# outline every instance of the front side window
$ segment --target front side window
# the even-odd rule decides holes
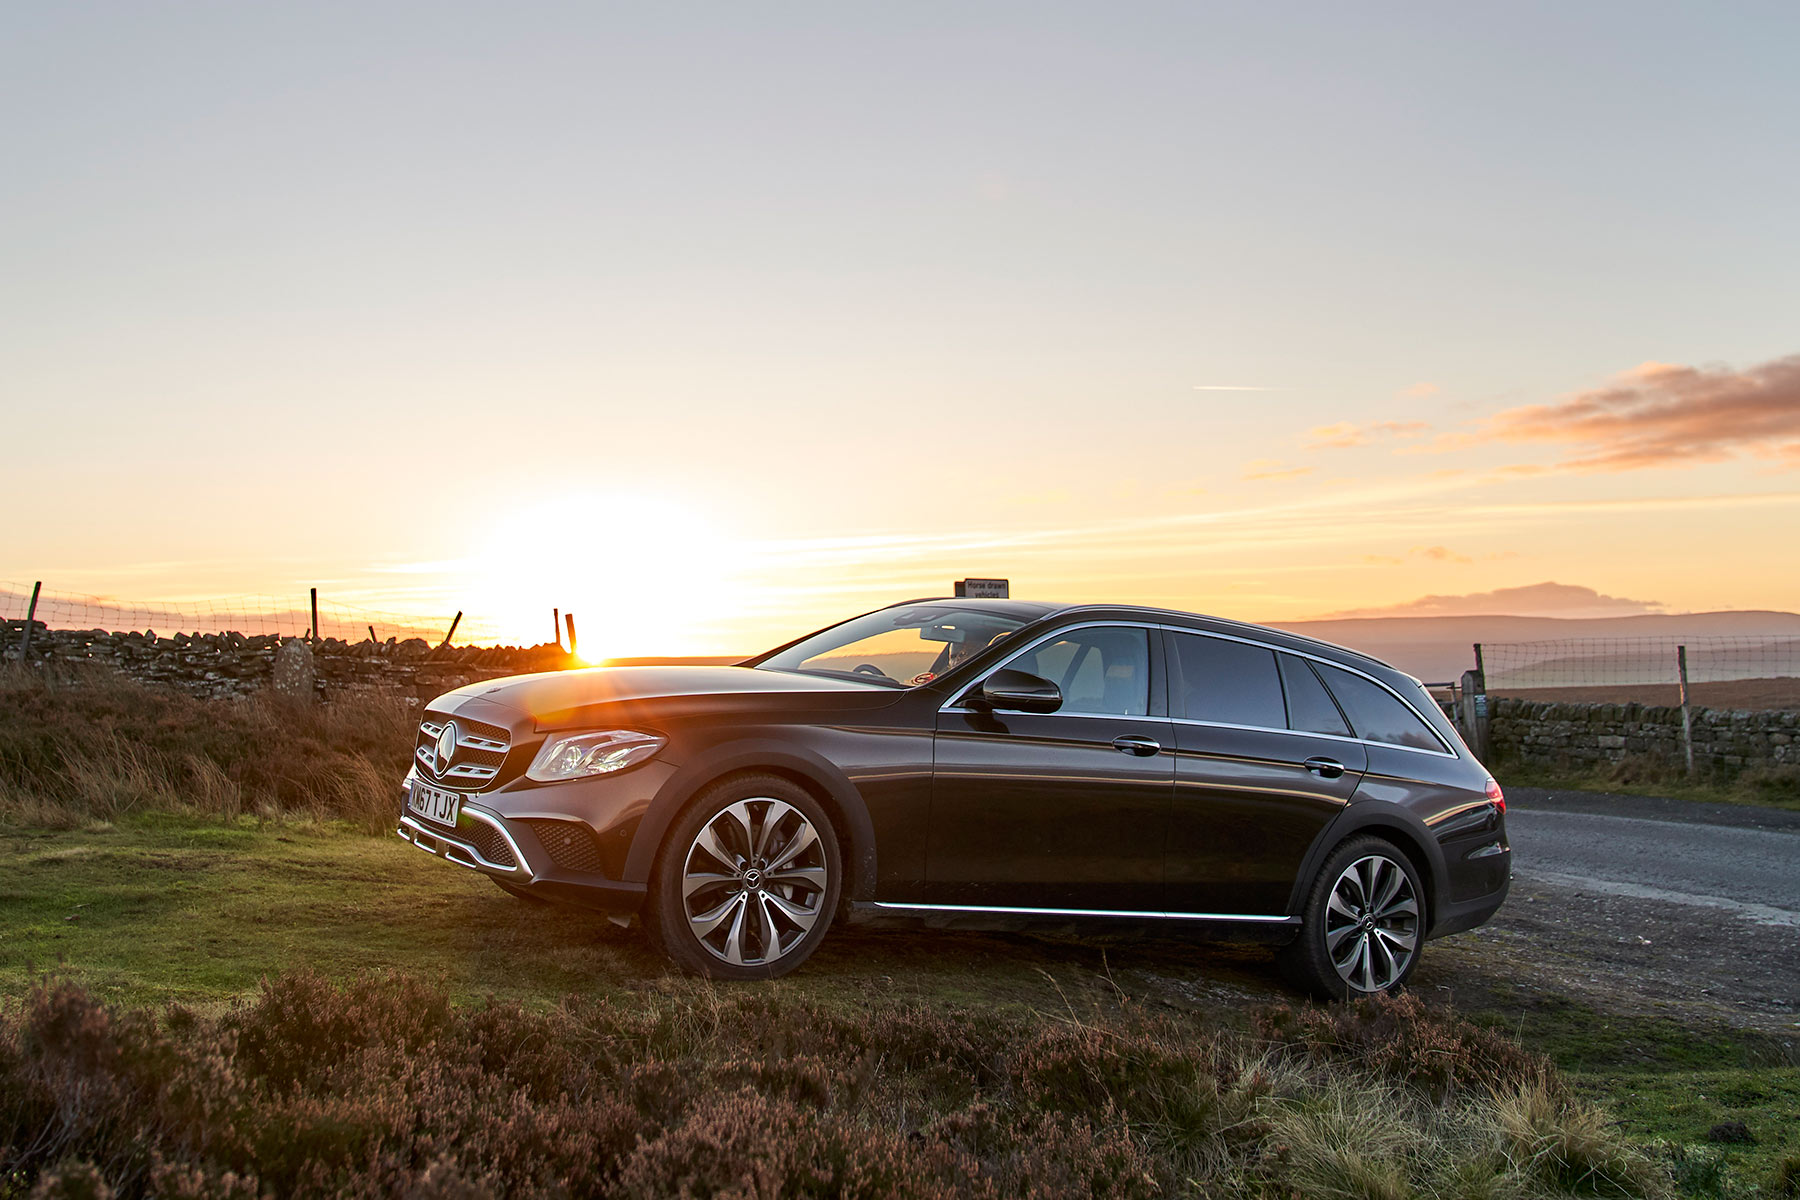
[[[1355,735],[1367,741],[1444,752],[1443,744],[1418,715],[1390,692],[1369,679],[1321,662],[1319,668],[1325,681],[1354,728]]]
[[[932,603],[901,606],[863,615],[809,637],[755,665],[761,669],[852,678],[901,687],[922,685],[993,644],[1024,624],[1022,620],[948,604]]]
[[[1062,712],[1133,716],[1148,714],[1149,684],[1149,653],[1147,632],[1142,628],[1109,626],[1079,629],[1040,644],[1004,663],[1006,668],[1025,672],[1055,682],[1063,694]]]
[[[1281,683],[1277,675],[1275,654],[1267,648],[1224,639],[1187,634],[1172,634],[1178,662],[1184,715],[1192,720],[1275,729],[1287,728]]]

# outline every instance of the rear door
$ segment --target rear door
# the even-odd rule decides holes
[[[1068,910],[1156,911],[1161,905],[1164,838],[1173,790],[1175,734],[1167,714],[1157,631],[1136,625],[1107,622],[1053,633],[1001,665],[1057,682],[1065,701],[1057,713],[981,712],[953,703],[938,714],[927,862],[930,901],[948,905]]]
[[[1176,733],[1175,791],[1165,867],[1167,908],[1171,911],[1247,915],[1284,914],[1301,862],[1316,836],[1350,799],[1367,765],[1366,751],[1307,659],[1256,643],[1220,635],[1167,630],[1171,709]]]

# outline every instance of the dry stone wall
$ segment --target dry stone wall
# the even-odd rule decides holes
[[[167,686],[205,697],[226,698],[258,693],[272,683],[278,649],[286,639],[276,635],[250,636],[234,633],[161,635],[154,631],[50,630],[41,621],[34,625],[29,652],[33,665],[72,676],[85,670],[110,669],[138,681]],[[534,647],[432,647],[418,638],[401,641],[390,638],[386,642],[323,640],[311,647],[316,693],[321,699],[354,690],[385,690],[423,701],[478,680],[526,672],[565,669],[576,665],[568,654],[551,643]],[[0,622],[0,661],[18,661],[23,638],[24,621]]]
[[[1587,704],[1536,702],[1493,696],[1490,700],[1490,739],[1497,758],[1551,766],[1611,764],[1631,759],[1659,760],[1673,765],[1684,762],[1681,709],[1635,704]],[[1730,774],[1753,767],[1800,763],[1800,714],[1790,711],[1752,711],[1691,708],[1695,767]]]

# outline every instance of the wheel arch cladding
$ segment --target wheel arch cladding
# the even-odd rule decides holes
[[[1428,932],[1438,913],[1446,869],[1441,854],[1427,827],[1405,810],[1390,806],[1370,804],[1361,813],[1354,804],[1322,831],[1306,858],[1289,899],[1288,913],[1299,913],[1327,858],[1346,842],[1358,836],[1373,836],[1386,841],[1407,856],[1422,881],[1426,911],[1422,924]]]
[[[727,744],[696,758],[671,776],[653,799],[632,841],[624,872],[627,882],[647,882],[659,849],[668,829],[682,809],[704,790],[733,777],[763,774],[781,777],[806,791],[824,808],[838,840],[844,870],[843,897],[860,900],[872,898],[876,876],[876,848],[873,824],[861,796],[850,780],[828,761],[790,743],[757,740]]]

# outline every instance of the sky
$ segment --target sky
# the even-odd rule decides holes
[[[1558,615],[1800,608],[1800,372],[1800,160],[1792,151],[1800,7],[1776,4],[467,4],[134,3],[0,5],[0,430],[11,519],[0,530],[0,579],[130,600],[320,594],[383,611],[464,612],[478,637],[542,641],[552,605],[580,613],[585,644],[610,653],[740,653],[967,575],[1010,577],[1015,596],[1156,604],[1255,620],[1501,608]]]

